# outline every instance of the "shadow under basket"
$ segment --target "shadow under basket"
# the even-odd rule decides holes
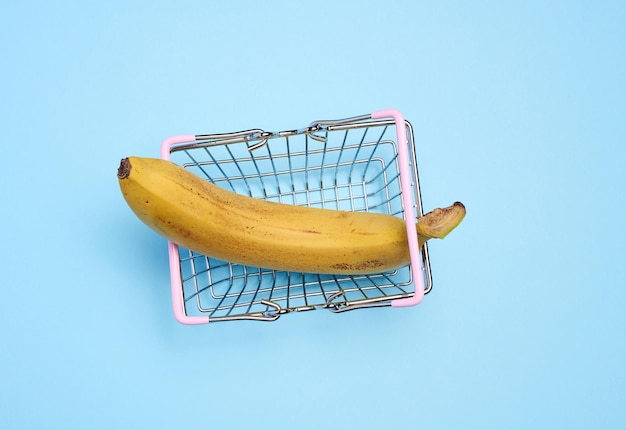
[[[328,275],[288,272],[233,264],[190,251],[173,243],[168,242],[173,311],[177,320],[184,324],[204,324],[215,321],[250,320],[272,321],[287,313],[325,308],[333,312],[384,306],[403,307],[417,305],[433,286],[427,245],[418,248],[415,224],[418,217],[423,215],[412,127],[397,110],[383,110],[370,114],[338,120],[316,121],[304,128],[278,132],[268,132],[258,129],[230,133],[199,135],[177,135],[165,139],[161,147],[161,158],[168,159],[221,187],[251,197],[288,204],[348,211],[390,214],[406,221],[411,259],[409,265],[389,272],[364,275]]]

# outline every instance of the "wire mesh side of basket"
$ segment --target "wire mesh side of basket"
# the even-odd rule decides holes
[[[320,122],[304,129],[270,133],[258,129],[217,135],[199,135],[193,143],[172,147],[170,159],[219,186],[246,196],[289,204],[338,210],[385,213],[403,218],[405,210],[402,200],[394,122],[356,119]],[[413,274],[410,266],[384,273],[369,275],[327,275],[287,272],[232,264],[179,248],[179,272],[186,315],[207,316],[212,321],[241,319],[274,320],[284,313],[324,308],[337,312],[366,307],[387,306],[395,299],[410,297],[413,293]],[[409,143],[415,208],[408,208],[409,216],[423,216],[411,124],[406,121]],[[421,252],[423,267],[425,294],[432,288],[432,277],[426,244]]]

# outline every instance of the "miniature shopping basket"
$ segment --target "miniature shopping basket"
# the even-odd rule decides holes
[[[172,300],[175,319],[184,324],[202,324],[215,321],[240,320],[274,321],[286,313],[324,308],[336,312],[372,307],[388,306],[399,307],[417,305],[433,286],[427,246],[419,249],[415,225],[417,217],[423,215],[411,124],[397,110],[383,110],[370,114],[337,120],[315,121],[305,128],[278,132],[268,132],[258,129],[220,134],[172,136],[164,140],[161,147],[161,158],[173,161],[219,186],[251,197],[290,204],[339,210],[383,213],[406,219],[411,264],[389,272],[363,275],[327,275],[278,271],[266,268],[245,266],[218,260],[183,248],[172,242],[168,242]]]

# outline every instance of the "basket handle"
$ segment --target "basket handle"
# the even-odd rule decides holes
[[[404,307],[417,305],[422,301],[424,294],[424,281],[422,273],[422,266],[417,232],[415,226],[415,220],[413,214],[414,201],[411,186],[410,166],[408,150],[408,143],[405,120],[401,112],[394,109],[387,109],[374,112],[370,115],[372,119],[393,118],[395,122],[398,146],[399,169],[403,203],[410,257],[411,268],[414,275],[414,295],[411,297],[393,300],[390,304],[394,307]]]
[[[190,316],[186,314],[183,293],[182,283],[180,275],[180,269],[179,250],[178,245],[168,240],[168,252],[170,271],[170,278],[173,312],[176,320],[183,324],[190,325],[205,324],[209,322],[209,316]],[[186,134],[184,135],[177,135],[166,138],[161,144],[160,157],[166,160],[170,160],[170,150],[174,145],[196,141],[196,136],[192,134]]]

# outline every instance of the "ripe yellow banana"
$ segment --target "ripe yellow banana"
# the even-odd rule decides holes
[[[129,157],[122,159],[118,172],[118,181],[125,200],[133,211],[144,223],[169,240],[191,250],[228,262],[279,270],[327,274],[361,274],[383,272],[409,264],[409,256],[405,221],[389,215],[303,207],[260,200],[230,192],[199,177],[173,162],[152,158]],[[435,210],[418,219],[417,228],[420,246],[429,238],[442,238],[458,225],[465,215],[465,207],[459,201],[450,207]]]

